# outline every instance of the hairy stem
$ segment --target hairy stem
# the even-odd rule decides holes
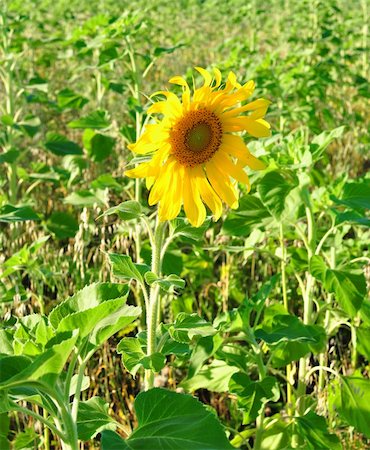
[[[153,283],[150,289],[148,310],[146,319],[147,321],[147,356],[151,356],[156,350],[156,333],[158,322],[158,303],[160,298],[159,293],[160,289],[158,284]],[[161,272],[162,251],[165,223],[157,222],[156,229],[154,235],[154,241],[152,249],[152,260],[151,271],[159,277]],[[148,368],[145,372],[145,391],[153,387],[154,379],[154,373]]]

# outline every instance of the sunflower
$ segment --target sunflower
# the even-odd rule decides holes
[[[136,143],[129,145],[130,150],[139,155],[151,155],[151,159],[126,172],[127,177],[146,178],[146,185],[150,191],[148,205],[160,204],[158,212],[160,221],[170,220],[177,217],[183,204],[185,213],[191,224],[198,228],[206,218],[206,204],[212,212],[214,220],[218,220],[222,213],[222,201],[235,210],[238,206],[238,193],[235,183],[239,182],[245,184],[250,189],[249,179],[243,167],[247,166],[256,170],[264,169],[265,165],[250,153],[241,136],[233,133],[245,131],[253,137],[266,137],[270,135],[270,126],[263,118],[270,102],[262,98],[249,103],[244,103],[254,91],[255,84],[252,80],[243,85],[239,84],[234,73],[229,73],[226,83],[222,84],[221,72],[214,68],[214,76],[204,69],[195,67],[204,79],[203,87],[195,88],[192,95],[187,82],[180,76],[172,77],[169,82],[182,86],[182,102],[173,92],[161,91],[153,95],[163,95],[165,99],[152,104],[148,110],[148,115],[159,114],[161,118],[155,122],[147,125],[144,132]]]

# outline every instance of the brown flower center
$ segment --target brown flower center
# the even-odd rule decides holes
[[[221,144],[223,131],[221,123],[218,117],[212,112],[205,109],[202,109],[189,112],[174,125],[170,132],[170,137],[169,141],[172,149],[172,153],[180,164],[191,167],[204,163],[212,158],[219,148]]]

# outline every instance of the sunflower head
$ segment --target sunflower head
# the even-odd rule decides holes
[[[128,147],[135,153],[152,155],[150,161],[139,164],[136,168],[126,171],[127,177],[146,178],[147,186],[150,190],[149,205],[159,204],[158,214],[161,221],[174,219],[179,213],[182,206],[191,224],[197,227],[203,223],[206,217],[206,204],[212,212],[214,219],[218,220],[222,212],[222,201],[232,208],[238,208],[238,194],[235,182],[245,183],[250,190],[249,178],[242,167],[248,166],[254,170],[264,169],[264,164],[250,153],[241,136],[235,133],[246,132],[255,137],[266,137],[270,135],[270,125],[263,119],[270,102],[261,98],[249,103],[244,102],[252,95],[254,88],[254,82],[250,81],[243,85],[239,84],[234,73],[230,71],[226,83],[222,84],[221,72],[215,68],[213,76],[207,70],[197,67],[205,82],[192,93],[186,81],[180,76],[173,77],[169,82],[182,86],[183,90],[181,101],[173,92],[161,91],[154,95],[164,95],[164,99],[155,103],[147,110],[149,115],[160,115],[157,119],[147,126],[137,142]]]

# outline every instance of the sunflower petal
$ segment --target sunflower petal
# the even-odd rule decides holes
[[[250,186],[248,175],[244,171],[241,165],[237,164],[234,164],[231,160],[229,156],[226,152],[218,151],[213,157],[212,161],[216,164],[225,175],[228,175],[235,179],[235,180],[248,186]]]
[[[152,206],[160,201],[164,193],[168,187],[168,179],[171,173],[172,168],[176,161],[174,160],[170,160],[165,163],[160,169],[159,173],[151,189],[148,200],[149,205]]]
[[[217,88],[221,85],[222,77],[222,75],[219,69],[217,68],[213,68],[215,80],[215,86],[213,87]]]
[[[228,134],[224,134],[223,138],[222,147],[221,145],[220,150],[228,153],[232,156],[238,159],[243,166],[248,165],[252,169],[257,170],[261,170],[265,168],[266,164],[251,154],[248,148],[245,144],[243,140],[240,136]]]
[[[214,216],[214,220],[217,221],[220,217],[222,213],[222,203],[219,197],[213,189],[209,183],[207,179],[203,169],[201,166],[196,166],[193,170],[196,176],[196,182],[202,199],[212,212]]]
[[[159,206],[159,210],[158,212],[160,221],[171,220],[178,216],[183,201],[181,193],[183,188],[184,168],[181,164],[176,163],[173,167],[171,173],[171,180],[168,182],[172,189],[167,189],[164,193],[160,201]]]
[[[184,207],[185,213],[190,222],[193,226],[198,227],[202,225],[206,217],[206,210],[204,205],[201,199],[199,190],[196,181],[196,177],[193,173],[192,168],[185,168],[184,172],[183,195],[184,203]]]
[[[234,187],[230,181],[228,176],[225,176],[214,163],[213,161],[209,161],[206,165],[206,173],[211,185],[215,191],[224,202],[234,209],[238,207],[238,196],[236,191]]]
[[[195,67],[196,70],[201,74],[204,79],[204,85],[202,86],[210,86],[212,82],[212,77],[210,73],[206,70],[200,67]]]
[[[227,119],[223,121],[223,128],[225,132],[234,131],[242,131],[244,130],[254,137],[267,137],[271,135],[270,126],[267,122],[262,119],[254,120],[249,117],[245,116],[241,116],[231,119]]]

